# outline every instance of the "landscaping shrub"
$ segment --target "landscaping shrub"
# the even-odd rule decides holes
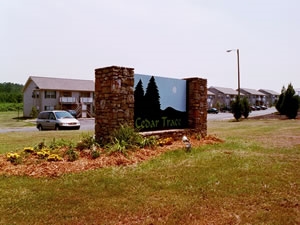
[[[86,134],[82,134],[81,136],[81,140],[77,143],[76,148],[80,150],[87,149],[93,149],[95,147],[99,147],[99,145],[96,141],[93,135],[92,135],[88,133]]]
[[[131,127],[126,124],[125,125],[121,125],[119,129],[115,130],[112,135],[111,143],[110,143],[105,146],[108,151],[111,152],[119,152],[126,153],[126,151],[144,147],[151,147],[155,146],[157,142],[155,137],[143,137],[140,133],[136,131]]]
[[[234,116],[234,117],[238,122],[239,120],[242,116],[242,109],[243,109],[241,101],[239,96],[237,96],[235,100],[232,104],[232,112]]]
[[[244,118],[248,118],[250,111],[250,105],[248,99],[249,98],[243,97],[242,100],[242,116],[243,114]]]
[[[96,159],[96,158],[100,157],[100,152],[98,150],[94,149],[91,151],[91,155],[92,159]]]
[[[68,158],[68,161],[72,162],[77,160],[79,157],[78,153],[72,148],[71,148],[67,150],[65,154]]]
[[[295,119],[297,116],[300,105],[300,103],[299,96],[297,96],[295,95],[295,91],[291,83],[290,82],[287,89],[283,86],[279,99],[276,105],[276,108],[281,115],[285,115],[290,119]]]
[[[35,118],[37,118],[39,112],[38,111],[36,107],[34,106],[33,106],[30,113],[30,117]]]

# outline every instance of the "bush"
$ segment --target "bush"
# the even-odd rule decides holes
[[[134,149],[148,146],[152,147],[152,146],[156,145],[156,139],[152,137],[145,138],[131,127],[126,124],[125,125],[121,125],[119,129],[114,132],[113,133],[111,139],[111,143],[105,146],[111,152],[119,152],[126,153],[127,150],[131,150]]]
[[[295,95],[295,91],[291,83],[290,83],[287,88],[286,90],[284,86],[282,89],[281,94],[279,97],[279,99],[276,105],[276,108],[281,115],[285,115],[290,119],[296,119],[300,104],[299,98],[300,97]]]
[[[232,104],[232,112],[234,116],[234,117],[238,122],[240,118],[241,118],[243,109],[241,101],[239,96],[237,96],[235,101]]]
[[[72,162],[77,160],[79,157],[78,153],[72,148],[71,148],[67,150],[65,154],[67,155],[68,159],[68,161]]]
[[[80,150],[87,149],[93,149],[95,147],[99,147],[99,145],[95,140],[94,136],[89,134],[82,134],[81,136],[81,140],[77,143],[76,148]]]
[[[242,116],[243,114],[244,118],[248,118],[250,111],[250,105],[248,99],[249,98],[243,97],[242,102]]]
[[[286,90],[284,86],[283,87],[281,91],[281,93],[279,97],[278,101],[277,101],[275,106],[278,112],[282,115],[284,115],[283,108],[282,110],[282,106],[284,99]]]
[[[289,101],[288,105],[290,106],[286,109],[286,116],[290,119],[295,119],[297,116],[299,108],[300,103],[299,98],[299,96],[293,96]]]
[[[91,155],[92,159],[96,159],[96,158],[100,157],[100,152],[98,150],[94,150],[94,148],[91,152]]]
[[[144,137],[143,139],[139,144],[140,147],[154,147],[156,146],[158,141],[156,137],[155,136],[152,136],[148,137]]]
[[[133,148],[137,147],[142,140],[142,136],[131,127],[126,124],[125,125],[121,125],[119,129],[114,131],[112,135],[112,143],[117,145],[119,149],[123,149],[124,148],[126,149]]]
[[[35,118],[37,118],[39,112],[38,111],[36,107],[34,106],[33,106],[30,113],[30,117]]]

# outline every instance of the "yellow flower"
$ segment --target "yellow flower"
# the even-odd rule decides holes
[[[20,157],[21,156],[17,153],[8,153],[7,155],[7,159],[16,159]]]
[[[17,153],[9,153],[5,156],[7,156],[7,160],[14,164],[16,164],[20,163],[20,159],[19,161],[20,155]]]
[[[47,160],[50,161],[62,161],[63,160],[61,156],[60,158],[60,156],[56,154],[52,154],[48,156]]]
[[[50,155],[50,151],[45,149],[42,150],[38,152],[37,153],[38,157],[41,158],[45,158],[49,156]]]

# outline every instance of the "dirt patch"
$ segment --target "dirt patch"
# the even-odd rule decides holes
[[[48,161],[39,159],[36,155],[30,155],[23,159],[22,163],[15,165],[8,161],[6,155],[0,155],[0,174],[11,175],[38,177],[57,177],[69,173],[77,173],[83,171],[91,170],[113,166],[122,166],[133,165],[156,157],[165,152],[182,148],[185,152],[185,144],[181,141],[172,141],[172,143],[164,146],[158,146],[154,148],[145,148],[132,151],[128,151],[126,155],[118,152],[111,154],[106,153],[103,148],[98,150],[101,152],[100,157],[93,159],[91,157],[90,150],[84,150],[80,151],[80,155],[78,160],[70,162],[66,159],[56,162],[48,162]],[[207,136],[207,137],[199,140],[195,138],[191,138],[192,147],[223,142],[224,141],[214,136]],[[65,152],[65,149],[60,150]]]

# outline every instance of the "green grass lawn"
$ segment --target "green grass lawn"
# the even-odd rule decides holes
[[[4,175],[0,176],[0,224],[300,224],[300,120],[245,120],[241,122],[216,121],[208,122],[208,133],[216,135],[226,141],[224,143],[204,146],[193,148],[190,154],[179,149],[168,152],[156,158],[137,165],[125,167],[114,167],[82,172],[78,174],[69,174],[56,178],[37,178],[8,176]],[[16,132],[0,133],[1,153],[7,152],[49,140],[61,138],[75,140],[80,137],[82,131],[57,131],[20,133]]]
[[[22,111],[16,112],[18,111],[8,111],[6,112],[0,112],[0,129],[3,128],[13,128],[20,127],[35,126],[35,124],[34,119],[24,119],[23,117],[23,113]]]

